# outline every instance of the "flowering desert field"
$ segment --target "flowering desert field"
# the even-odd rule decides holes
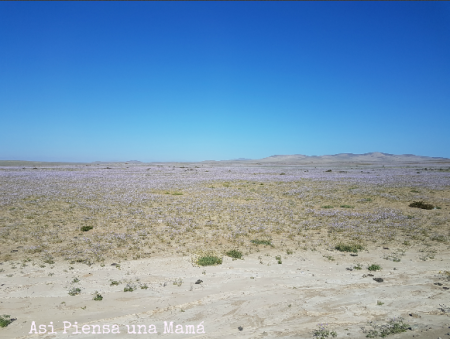
[[[0,338],[130,338],[134,337],[201,338],[372,338],[388,336],[394,338],[450,338],[450,161],[437,163],[392,165],[372,164],[323,164],[315,166],[235,162],[66,164],[1,162],[0,170],[0,326]]]

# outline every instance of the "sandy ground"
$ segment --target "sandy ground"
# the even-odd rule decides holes
[[[222,265],[203,267],[193,267],[190,257],[150,258],[120,263],[106,263],[102,268],[98,263],[94,265],[59,263],[44,268],[28,265],[12,276],[3,278],[0,287],[1,313],[8,312],[18,318],[7,327],[0,330],[0,338],[130,338],[139,334],[128,334],[127,326],[136,325],[154,325],[158,334],[168,338],[190,337],[195,338],[313,338],[313,331],[319,323],[329,323],[328,329],[336,331],[338,338],[365,338],[364,328],[369,329],[368,321],[385,322],[389,318],[402,316],[412,329],[404,333],[388,336],[392,338],[449,338],[450,315],[442,310],[440,305],[450,305],[450,282],[442,271],[449,268],[449,249],[443,244],[436,247],[438,253],[433,261],[423,261],[419,259],[420,254],[413,249],[406,251],[400,262],[384,260],[383,256],[390,250],[377,247],[360,252],[357,257],[335,251],[305,251],[282,256],[282,264],[278,264],[273,249],[265,248],[240,260],[225,257]],[[205,333],[186,334],[164,333],[164,322],[180,325],[186,330],[186,325],[193,325],[197,333],[199,323],[203,325]],[[109,325],[118,324],[120,334],[92,334],[92,325]],[[29,334],[34,320],[36,326],[53,323],[56,334]],[[382,271],[370,272],[366,266],[376,262],[382,267]],[[82,289],[79,295],[71,296],[67,293],[73,286]],[[138,289],[132,292],[123,292],[127,282]],[[102,301],[93,301],[93,294],[97,290],[103,297]],[[72,323],[64,335],[64,321]],[[362,270],[347,270],[361,263]],[[91,325],[84,330],[90,334],[82,334],[82,325]],[[332,255],[335,260],[330,262],[324,255]],[[119,285],[109,286],[112,280],[119,281]],[[80,334],[76,334],[75,321],[78,325]],[[378,277],[384,278],[383,282],[373,281]],[[8,265],[5,261],[1,266],[6,269]],[[147,289],[139,288],[146,283]],[[376,305],[379,300],[384,305]],[[80,281],[73,283],[75,277]]]

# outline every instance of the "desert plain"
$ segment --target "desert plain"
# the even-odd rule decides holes
[[[309,159],[275,158],[259,161],[200,162],[196,163],[141,163],[137,162],[73,164],[14,162],[0,161],[0,326],[0,338],[132,338],[136,337],[199,338],[450,338],[450,160],[406,158],[388,162],[382,154],[375,154],[375,159]],[[431,209],[410,207],[416,201]]]

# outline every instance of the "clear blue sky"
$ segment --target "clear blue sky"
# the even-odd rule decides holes
[[[322,155],[326,154],[379,152],[450,157],[450,2],[0,2],[0,159],[56,161],[190,161],[234,159],[242,157],[255,159],[277,154]]]

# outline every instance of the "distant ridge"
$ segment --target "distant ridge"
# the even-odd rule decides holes
[[[445,161],[450,161],[450,159],[441,157],[435,157],[421,156],[410,154],[397,155],[379,152],[371,152],[369,153],[360,154],[346,153],[342,153],[333,155],[313,156],[308,156],[299,154],[289,155],[274,155],[257,161],[261,163],[312,163],[310,162],[319,163],[352,162],[377,163],[396,163],[416,161],[419,162],[436,161],[440,160]]]

